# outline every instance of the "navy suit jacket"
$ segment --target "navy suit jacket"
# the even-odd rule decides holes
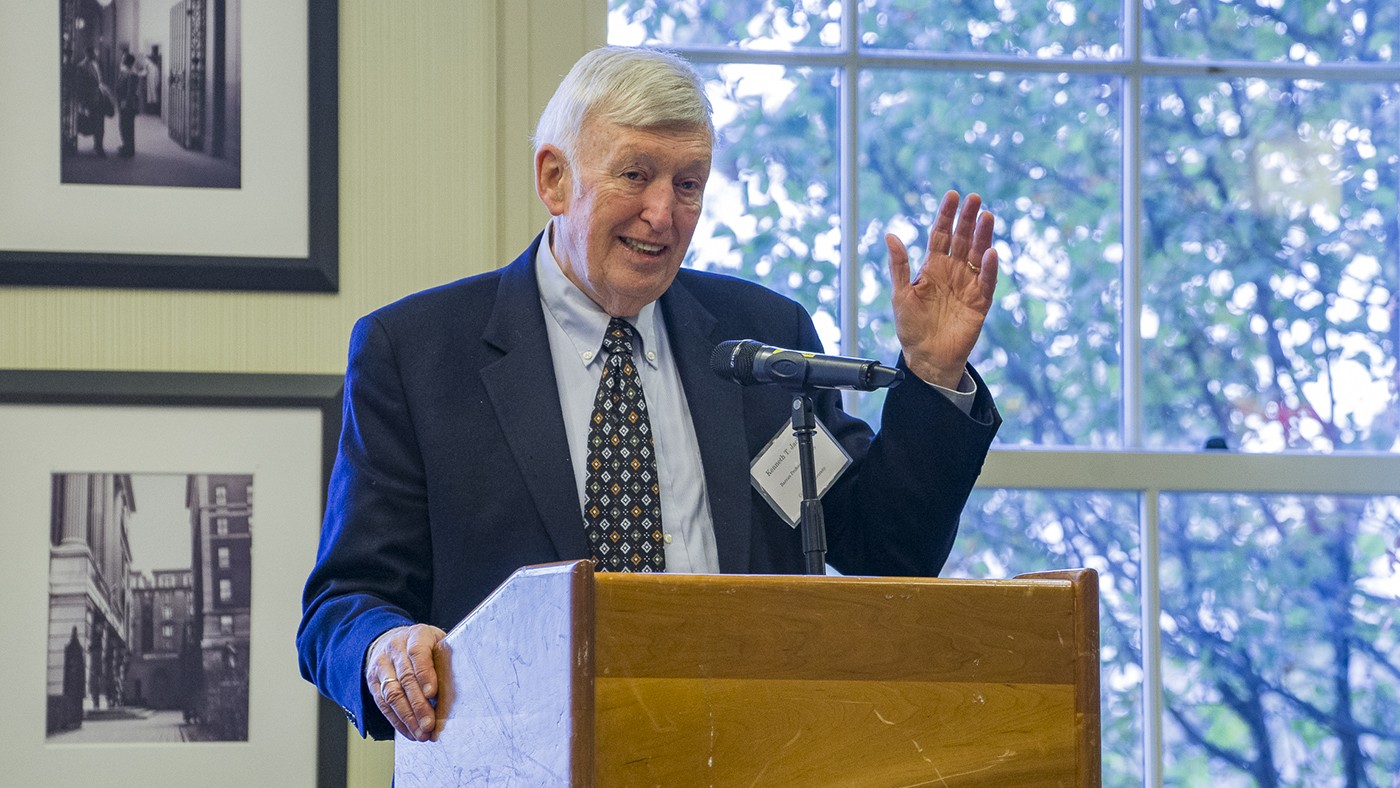
[[[351,337],[340,445],[332,475],[317,562],[306,584],[298,643],[302,674],[342,707],[363,735],[393,736],[363,684],[363,658],[373,638],[395,626],[423,622],[450,629],[516,569],[525,565],[589,557],[533,265],[538,239],[510,266],[406,297],[359,320]],[[1000,420],[981,380],[972,418],[916,378],[889,391],[878,438],[863,422],[841,412],[839,395],[828,390],[815,397],[817,414],[855,461],[823,498],[830,564],[845,574],[935,576],[949,554],[960,514]],[[749,484],[750,460],[789,422],[790,394],[772,385],[743,387],[715,376],[708,361],[719,341],[749,338],[780,347],[822,350],[811,319],[800,305],[757,285],[723,275],[683,270],[659,301],[697,435],[722,571],[729,573],[802,573],[806,567],[800,532],[781,519]]]

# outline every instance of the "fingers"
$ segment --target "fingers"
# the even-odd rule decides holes
[[[928,254],[950,254],[955,220],[959,199],[958,193],[950,189],[942,198],[934,224],[930,232],[930,236]]]
[[[948,255],[957,260],[970,260],[973,246],[974,228],[979,225],[979,211],[982,199],[976,194],[969,194],[962,205],[952,237]],[[958,201],[957,193],[951,191],[944,197],[944,204],[950,213],[956,212]],[[942,209],[940,209],[940,219],[942,219]]]
[[[930,232],[929,255],[946,255],[957,261],[978,260],[991,245],[995,222],[992,214],[981,211],[982,201],[978,194],[972,192],[962,199],[956,190],[949,190],[942,198],[934,224]]]
[[[993,299],[997,281],[999,260],[998,254],[995,248],[986,248],[981,257],[980,270],[977,275],[978,285],[984,297],[989,301]]]
[[[982,200],[978,194],[972,193],[961,199],[957,191],[949,190],[943,197],[929,237],[928,260],[938,257],[951,259],[954,270],[966,268],[978,281],[985,291],[995,287],[997,258],[993,245],[996,218],[992,213],[982,210]],[[908,254],[902,242],[891,234],[886,234],[886,245],[890,252],[890,268],[891,278],[897,291],[910,282]]]
[[[975,214],[975,230],[972,235],[971,246],[967,259],[977,260],[982,258],[988,250],[992,248],[995,225],[995,216],[986,210],[979,214]],[[980,198],[974,194],[969,196],[967,205],[971,205],[975,202],[980,205]],[[966,206],[963,221],[971,224],[973,223],[967,219]]]
[[[367,686],[378,707],[396,731],[413,740],[424,741],[430,739],[436,728],[436,712],[431,700],[437,696],[439,684],[433,661],[433,650],[445,635],[439,628],[421,624],[390,630],[374,642],[368,655],[365,678]]]
[[[897,293],[910,285],[910,270],[908,252],[902,241],[890,232],[884,236],[889,255],[889,265],[891,281]]]

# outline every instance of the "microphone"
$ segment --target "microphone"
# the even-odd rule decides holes
[[[777,384],[787,389],[829,388],[868,391],[890,386],[905,377],[901,370],[885,366],[873,360],[818,354],[774,347],[749,339],[720,342],[711,356],[710,368],[722,378],[744,385]]]

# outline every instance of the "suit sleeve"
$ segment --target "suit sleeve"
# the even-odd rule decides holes
[[[363,658],[373,639],[390,628],[426,620],[431,583],[430,540],[423,467],[413,422],[391,340],[384,326],[372,315],[360,320],[352,333],[344,396],[342,429],[328,490],[326,511],[315,565],[304,589],[302,618],[297,634],[301,674],[341,707],[362,735],[389,738],[394,732],[369,696],[363,680]]]
[[[843,573],[856,575],[937,576],[949,556],[963,508],[977,478],[1001,420],[981,378],[970,366],[969,370],[979,389],[970,414],[964,414],[950,399],[912,374],[900,357],[898,364],[907,377],[887,392],[878,435],[860,420],[843,412],[837,393],[824,391],[816,403],[818,415],[850,454],[854,462],[823,498],[828,544],[828,562]],[[815,348],[821,348],[808,318],[806,322]]]

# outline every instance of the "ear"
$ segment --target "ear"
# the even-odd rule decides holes
[[[552,216],[562,215],[566,209],[571,187],[568,163],[562,151],[554,145],[545,144],[536,154],[534,162],[537,194]]]

